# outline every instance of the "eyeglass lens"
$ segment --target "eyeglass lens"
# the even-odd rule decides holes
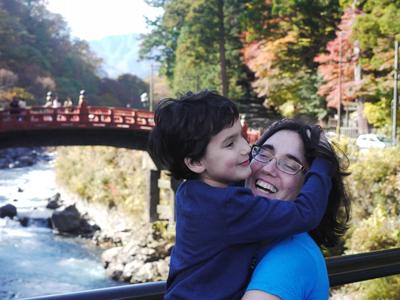
[[[294,160],[289,158],[276,158],[276,165],[278,169],[286,173],[293,175],[297,174],[303,167],[301,164]],[[252,151],[252,157],[258,161],[261,162],[268,163],[275,158],[274,154],[272,153],[270,149],[265,148],[258,146],[253,146]]]

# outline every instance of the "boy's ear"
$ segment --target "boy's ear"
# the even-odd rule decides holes
[[[187,158],[184,158],[184,162],[187,167],[193,172],[199,174],[203,173],[205,170],[205,168],[201,161],[197,160],[193,160],[192,158],[185,157]]]

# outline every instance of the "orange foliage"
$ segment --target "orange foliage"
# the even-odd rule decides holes
[[[278,76],[280,72],[279,68],[277,64],[281,58],[279,54],[288,48],[288,44],[297,42],[297,36],[295,32],[291,31],[284,37],[268,41],[264,40],[251,42],[244,47],[242,51],[243,60],[250,70],[254,72],[256,79],[253,83],[253,86],[259,96],[268,96],[269,93],[274,84],[274,77]]]
[[[352,28],[356,18],[360,13],[360,11],[355,9],[350,8],[345,11],[339,26],[339,31],[336,32],[336,38],[327,44],[327,49],[328,53],[319,55],[314,60],[320,64],[317,71],[321,74],[324,80],[324,84],[321,85],[318,91],[319,95],[326,97],[328,107],[336,108],[339,102],[340,92],[342,101],[352,101],[357,98],[357,93],[360,89],[362,85],[362,80],[355,81],[355,72],[359,57],[359,49],[357,45],[351,41]],[[340,70],[341,72],[341,88],[340,90],[339,78]]]

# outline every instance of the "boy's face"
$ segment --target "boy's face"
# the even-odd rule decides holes
[[[212,137],[207,147],[205,155],[199,162],[203,168],[203,172],[199,173],[202,181],[212,186],[219,187],[224,187],[230,184],[246,179],[251,173],[249,162],[249,156],[250,148],[247,142],[242,135],[242,128],[238,119],[231,127],[225,128],[216,135]]]

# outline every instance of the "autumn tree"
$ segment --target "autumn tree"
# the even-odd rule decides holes
[[[246,23],[246,32],[244,36],[245,46],[243,50],[244,61],[255,74],[256,80],[252,83],[258,95],[265,98],[265,105],[278,108],[283,114],[288,116],[305,113],[321,117],[325,114],[324,99],[316,93],[321,79],[317,75],[317,64],[314,60],[315,56],[323,50],[327,43],[333,36],[340,17],[341,10],[338,1],[288,1],[256,0],[248,4]]]
[[[360,49],[360,59],[362,72],[363,76],[361,90],[367,102],[364,110],[369,121],[375,126],[388,129],[390,122],[390,110],[392,98],[394,63],[394,40],[400,41],[400,2],[387,0],[366,0],[362,1],[355,1],[357,6],[362,12],[357,18],[353,31],[353,39],[359,41]]]
[[[362,90],[362,85],[360,59],[359,55],[360,53],[359,42],[352,39],[353,28],[357,17],[361,12],[353,6],[346,9],[336,32],[336,38],[328,43],[326,48],[327,53],[319,55],[314,60],[319,63],[318,72],[323,77],[323,83],[319,86],[318,93],[326,99],[328,107],[334,109],[336,112],[345,110],[349,113],[350,108],[355,106],[350,104],[357,104],[359,133],[368,131],[366,120],[363,113],[365,95]]]

